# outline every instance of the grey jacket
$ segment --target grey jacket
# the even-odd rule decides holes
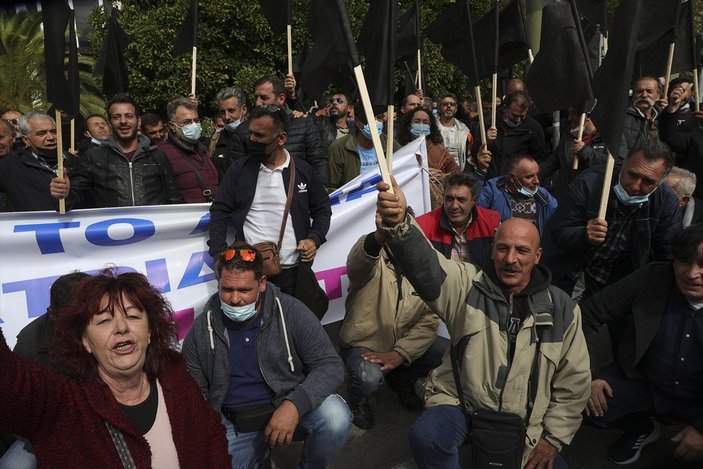
[[[256,339],[257,357],[262,376],[275,395],[273,404],[277,406],[285,399],[292,401],[301,416],[317,408],[342,382],[344,375],[344,366],[320,322],[300,301],[280,291],[278,287],[269,282],[262,296],[263,320]],[[202,314],[196,318],[184,341],[182,351],[186,359],[187,368],[214,409],[219,412],[228,391],[231,365],[228,334],[220,306],[219,294],[215,293],[208,301]],[[212,326],[212,334],[208,329],[208,321]]]

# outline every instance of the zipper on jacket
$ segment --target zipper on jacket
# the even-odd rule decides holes
[[[505,376],[501,390],[499,395],[498,410],[501,411],[503,402],[503,396],[512,364],[511,351],[511,339],[510,334],[508,331],[508,324],[506,324],[507,348],[507,368],[505,372]],[[508,323],[512,316],[513,308],[513,293],[510,293],[508,300]],[[517,340],[517,334],[516,337]]]
[[[133,164],[132,161],[129,161],[128,164],[129,168],[130,180],[130,188],[132,201],[132,205],[136,207],[136,204],[134,190],[133,168]]]

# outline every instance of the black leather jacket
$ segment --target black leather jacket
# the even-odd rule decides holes
[[[71,192],[69,198],[69,206],[73,208],[152,205],[183,203],[182,195],[177,187],[173,171],[167,157],[144,137],[139,137],[139,145],[131,161],[121,151],[112,138],[102,145],[88,151],[78,158],[75,171],[69,175],[71,183]]]

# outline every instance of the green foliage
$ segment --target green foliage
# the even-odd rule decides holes
[[[250,95],[253,90],[253,83],[263,75],[273,73],[283,77],[287,69],[286,36],[273,34],[263,14],[258,1],[224,0],[199,0],[198,48],[196,93],[206,112],[213,112],[216,108],[214,97],[217,91],[224,86],[237,86]],[[131,36],[132,42],[125,53],[129,74],[129,92],[137,99],[143,110],[164,113],[167,101],[190,93],[191,59],[190,54],[175,58],[171,56],[176,33],[183,21],[188,9],[189,0],[166,2],[134,0],[125,0],[118,17],[122,27]],[[435,93],[454,90],[464,94],[468,93],[467,79],[441,58],[438,47],[426,41],[423,63],[430,89]],[[307,25],[310,0],[293,0],[293,59],[306,43],[311,45]],[[346,0],[347,9],[354,34],[359,33],[370,0]],[[421,28],[427,26],[450,2],[446,0],[421,1]],[[96,29],[90,38],[96,58],[102,45],[106,14],[97,8],[90,19]],[[490,6],[493,0],[472,0],[473,13],[479,18]],[[399,101],[403,93],[404,65],[399,59],[396,69]],[[411,7],[415,0],[400,0],[400,13]]]
[[[44,63],[44,38],[41,28],[42,16],[37,13],[32,14],[22,13],[9,18],[0,14],[0,38],[8,54],[0,56],[0,112],[9,109],[16,109],[22,112],[27,112],[34,109],[47,111],[50,105],[46,100],[46,81]],[[79,55],[79,71],[81,91],[80,105],[82,114],[103,113],[104,101],[96,93],[95,83],[91,74],[94,63],[92,57]]]

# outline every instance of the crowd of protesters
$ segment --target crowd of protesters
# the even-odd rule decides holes
[[[204,135],[197,97],[176,97],[159,113],[142,114],[137,98],[120,93],[107,103],[105,115],[87,116],[85,133],[75,150],[57,151],[57,123],[47,113],[6,110],[0,121],[0,210],[7,212],[57,210],[61,198],[69,209],[189,203],[211,203],[209,246],[219,285],[182,345],[184,360],[149,346],[169,308],[151,309],[125,286],[104,293],[106,300],[89,303],[77,333],[68,322],[93,284],[80,278],[75,302],[65,298],[67,316],[52,304],[51,322],[34,335],[22,334],[22,356],[46,355],[54,331],[83,335],[84,350],[73,351],[96,368],[90,385],[111,380],[105,369],[120,368],[131,351],[160,353],[181,381],[186,367],[207,402],[208,432],[217,430],[219,446],[209,456],[215,465],[231,456],[232,466],[258,467],[270,448],[305,439],[301,467],[328,467],[344,446],[351,425],[367,430],[375,425],[369,398],[385,381],[407,411],[424,412],[410,431],[412,452],[419,467],[455,467],[471,433],[461,407],[515,411],[524,421],[521,464],[530,467],[568,467],[559,452],[570,443],[581,423],[623,431],[607,450],[610,460],[629,465],[661,434],[661,421],[682,423],[684,428],[674,437],[675,456],[686,462],[703,460],[703,370],[700,365],[703,347],[703,195],[699,181],[703,167],[703,113],[693,111],[693,80],[683,77],[670,81],[666,97],[661,78],[643,76],[634,82],[622,140],[611,181],[605,179],[608,150],[588,114],[582,131],[576,104],[565,111],[559,139],[540,125],[539,110],[521,80],[511,80],[484,142],[480,139],[476,101],[447,92],[434,101],[419,90],[403,98],[398,116],[378,113],[371,123],[349,89],[326,93],[321,107],[305,112],[296,99],[294,77],[262,76],[251,91],[226,86],[217,94],[211,135]],[[375,231],[362,237],[348,251],[349,292],[340,336],[331,341],[318,321],[327,309],[311,268],[331,225],[330,193],[379,164],[372,137],[373,127],[396,148],[424,136],[433,210],[415,220],[398,187],[393,195],[381,183]],[[120,444],[108,425],[94,441],[116,446],[115,455],[97,452],[92,463],[111,463],[121,448],[140,462],[190,464],[194,449],[180,440],[185,429],[175,427],[176,408],[170,408],[164,368],[153,374],[141,358],[134,363],[140,379],[117,381],[118,397],[131,385],[136,391],[123,400],[104,393],[113,424],[129,437]],[[30,395],[22,414],[0,415],[0,429],[24,438],[11,445],[4,464],[52,465],[51,434],[33,414]],[[75,385],[18,358],[0,345],[4,357],[0,370],[5,396],[23,394],[22,372],[31,375],[32,390],[58,383],[69,391]],[[84,327],[104,330],[108,350],[96,350]],[[447,324],[450,340],[436,335],[440,320]],[[416,381],[427,379],[425,398],[417,393]],[[132,335],[146,319],[147,332],[133,341]],[[227,227],[234,227],[236,243],[227,244]],[[161,347],[174,346],[169,336],[158,339]],[[603,192],[610,195],[603,212],[599,211]],[[395,135],[387,135],[389,119],[395,120]],[[609,361],[597,355],[611,344]],[[456,432],[440,427],[458,421]],[[268,271],[271,252],[277,264]],[[605,324],[609,337],[597,332]]]

